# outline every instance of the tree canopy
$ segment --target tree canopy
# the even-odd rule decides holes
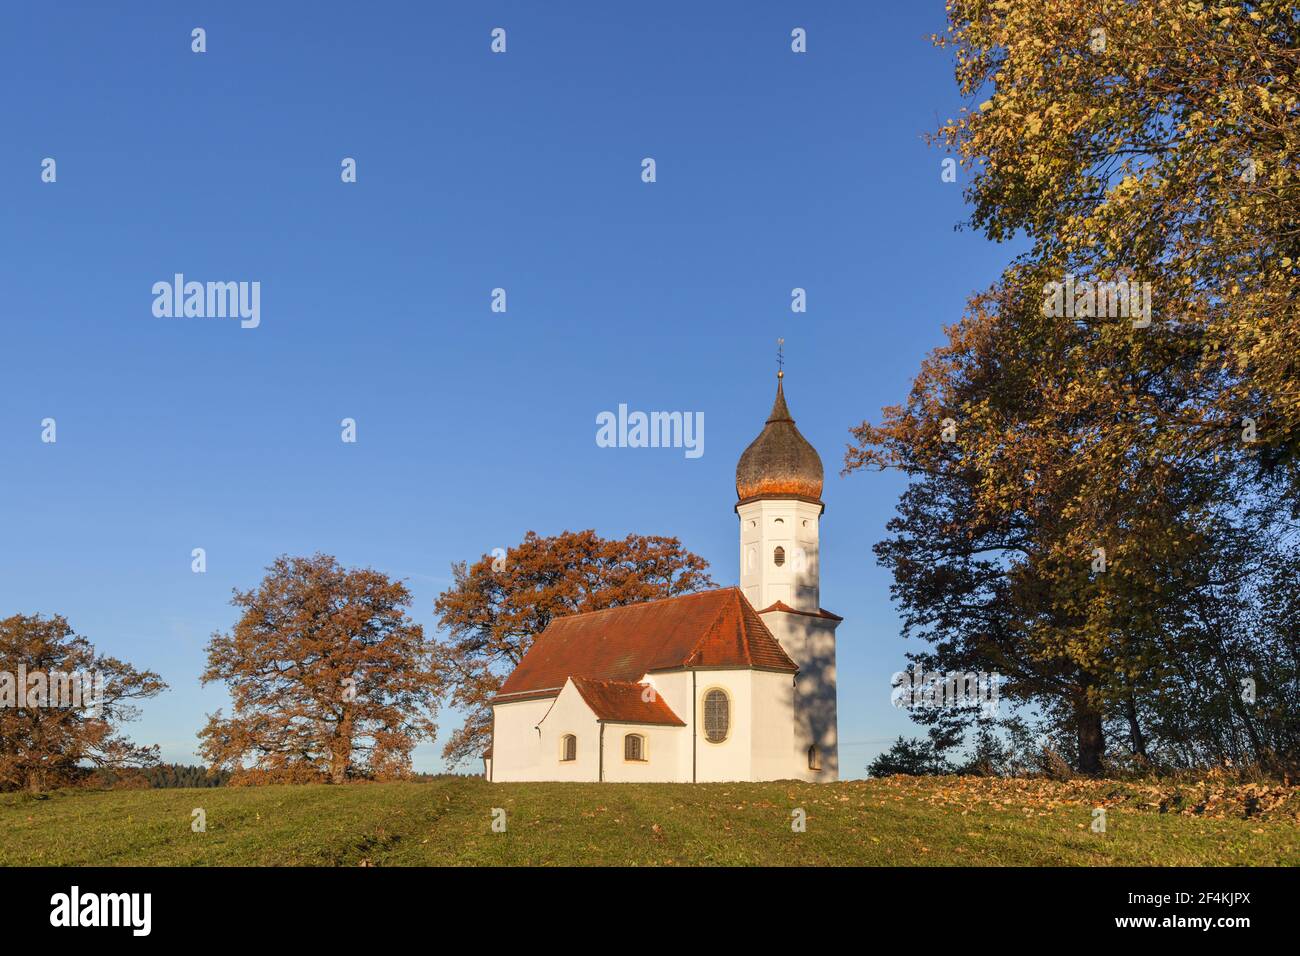
[[[74,632],[65,617],[17,614],[0,620],[0,789],[26,789],[37,792],[77,782],[90,769],[118,770],[157,763],[158,747],[134,745],[121,731],[123,725],[140,715],[132,701],[153,697],[167,688],[159,675],[98,652],[86,638]]]
[[[321,780],[339,783],[354,777],[388,778],[409,775],[412,751],[420,740],[432,740],[436,732],[436,684],[431,644],[405,611],[411,599],[406,586],[373,569],[344,569],[334,557],[318,553],[311,557],[279,557],[256,589],[235,592],[232,603],[243,611],[232,632],[211,636],[203,682],[224,681],[232,697],[233,713],[227,718],[218,710],[200,733],[202,755],[211,767],[233,771],[232,783]]]
[[[1293,4],[1098,0],[951,0],[949,32],[935,41],[954,52],[958,87],[976,105],[939,129],[934,141],[958,152],[969,175],[970,224],[996,241],[1023,234],[1031,244],[946,332],[947,342],[924,360],[906,402],[855,428],[844,469],[897,468],[913,478],[876,554],[892,571],[906,631],[927,639],[926,666],[993,669],[1006,677],[1001,694],[1072,730],[1071,753],[1083,772],[1101,773],[1108,740],[1122,733],[1133,756],[1171,761],[1241,758],[1276,768],[1296,727],[1295,683],[1261,664],[1271,653],[1300,664],[1300,622],[1291,606],[1261,608],[1249,598],[1265,579],[1294,569],[1300,389],[1294,353],[1300,229],[1296,159],[1300,23]],[[1246,705],[1238,683],[1256,680],[1262,697]]]

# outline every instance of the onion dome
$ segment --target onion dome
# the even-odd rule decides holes
[[[736,472],[737,495],[741,502],[757,498],[794,497],[819,501],[823,485],[823,465],[817,452],[797,429],[788,409],[783,392],[783,372],[779,372],[777,393],[772,410],[761,433],[745,450],[738,461]]]

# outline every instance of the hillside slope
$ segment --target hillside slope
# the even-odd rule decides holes
[[[434,782],[328,786],[63,792],[39,799],[19,794],[0,795],[0,865],[745,865],[1300,865],[1300,798],[1296,791],[1232,788],[1182,793],[1102,781],[1065,784],[966,778],[892,779],[817,785],[794,783],[680,785],[490,784],[476,778],[443,778]],[[1106,806],[1106,833],[1092,832],[1093,809]],[[505,810],[506,832],[492,832],[493,808]],[[190,829],[195,808],[206,814],[206,833]],[[796,808],[806,812],[806,832],[791,830]]]

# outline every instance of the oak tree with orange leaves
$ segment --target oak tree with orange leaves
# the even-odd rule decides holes
[[[90,769],[119,770],[157,764],[158,747],[136,745],[121,733],[121,725],[140,715],[132,702],[153,697],[167,688],[158,675],[97,651],[85,637],[76,633],[63,616],[16,615],[0,620],[0,790],[26,789],[34,793],[78,782]],[[93,683],[75,688],[80,701],[68,693],[82,677],[90,677]],[[18,686],[20,672],[27,686]]]
[[[669,597],[714,587],[705,560],[682,547],[677,537],[629,535],[621,539],[603,539],[590,529],[544,537],[530,530],[520,544],[505,551],[504,555],[485,555],[471,565],[464,562],[453,565],[454,585],[438,597],[435,611],[447,637],[436,644],[441,693],[447,702],[465,712],[465,723],[447,740],[443,755],[454,763],[479,756],[491,741],[492,715],[489,702],[539,634],[554,617]]]
[[[333,556],[318,554],[311,557],[279,557],[268,569],[264,579],[256,589],[236,592],[232,603],[244,611],[232,632],[211,637],[203,683],[223,681],[231,694],[233,709],[229,718],[217,711],[200,733],[200,751],[209,765],[234,771],[233,783],[329,781],[338,784],[357,777],[386,779],[409,775],[412,751],[419,741],[434,739],[437,688],[431,643],[406,613],[411,598],[406,585],[372,569],[343,568]]]

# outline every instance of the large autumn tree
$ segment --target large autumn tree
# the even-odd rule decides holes
[[[19,614],[0,620],[0,790],[25,788],[33,793],[76,782],[89,769],[119,770],[156,764],[159,748],[136,745],[121,733],[121,725],[139,716],[133,701],[154,697],[167,687],[156,672],[139,670],[120,659],[97,652],[86,638],[74,632],[64,617]],[[81,706],[71,706],[70,680],[91,677],[93,684],[81,687]],[[26,686],[18,686],[20,671],[25,675]]]
[[[436,645],[441,692],[450,704],[466,712],[465,724],[448,739],[443,755],[454,762],[477,757],[490,743],[492,720],[490,701],[508,675],[553,617],[674,596],[713,587],[706,560],[685,549],[677,538],[633,535],[620,539],[602,539],[592,529],[543,537],[530,530],[520,544],[496,555],[485,555],[471,565],[464,562],[453,565],[454,585],[438,597],[435,611],[447,637]]]
[[[328,780],[337,784],[357,775],[384,778],[408,774],[415,744],[435,737],[436,686],[431,644],[406,612],[411,597],[405,585],[371,569],[344,569],[333,556],[318,554],[311,557],[279,557],[255,590],[236,591],[232,603],[244,612],[231,633],[212,635],[203,682],[224,681],[232,697],[233,713],[227,718],[218,710],[200,733],[202,754],[209,765],[234,770],[237,782]]]
[[[1222,755],[1247,739],[1261,764],[1270,760],[1259,712],[1242,711],[1229,675],[1264,654],[1220,640],[1226,624],[1204,613],[1262,569],[1263,540],[1287,541],[1286,514],[1294,520],[1296,453],[1300,435],[1300,368],[1294,359],[1298,281],[1297,96],[1300,26],[1291,3],[1092,0],[952,0],[943,45],[954,51],[958,86],[973,104],[936,137],[965,160],[972,225],[996,241],[1023,234],[1031,244],[922,365],[908,402],[857,428],[845,468],[898,467],[914,479],[878,555],[893,570],[907,630],[930,639],[927,657],[941,666],[987,666],[1010,677],[1007,692],[1072,731],[1078,768],[1100,773],[1110,730],[1121,728],[1135,754],[1145,756],[1153,730],[1166,753]],[[1091,308],[1047,308],[1050,285],[1128,281],[1151,293],[1149,323]],[[1287,686],[1271,681],[1274,735],[1286,740],[1295,711],[1281,696]],[[1177,695],[1193,683],[1212,690],[1222,721]],[[1209,659],[1222,678],[1192,681],[1192,668]],[[1286,633],[1294,622],[1285,615],[1268,617],[1272,633]]]
[[[1079,769],[1098,774],[1105,748],[1104,723],[1117,706],[1151,689],[1165,646],[1169,607],[1208,578],[1202,555],[1228,527],[1216,510],[1221,490],[1212,467],[1193,468],[1176,456],[1134,453],[1146,423],[1136,411],[1147,387],[1141,374],[1127,375],[1125,348],[1105,349],[1093,340],[1101,333],[1088,327],[1056,329],[1010,287],[977,297],[967,318],[949,331],[949,342],[927,358],[906,405],[886,409],[880,424],[858,426],[846,468],[897,467],[914,478],[876,554],[893,572],[907,632],[927,638],[932,645],[922,662],[938,670],[991,670],[1004,676],[1003,698],[1056,712],[1059,725],[1071,727]],[[1033,327],[1033,350],[1015,345]],[[1093,356],[1107,350],[1109,363],[1099,365]]]

